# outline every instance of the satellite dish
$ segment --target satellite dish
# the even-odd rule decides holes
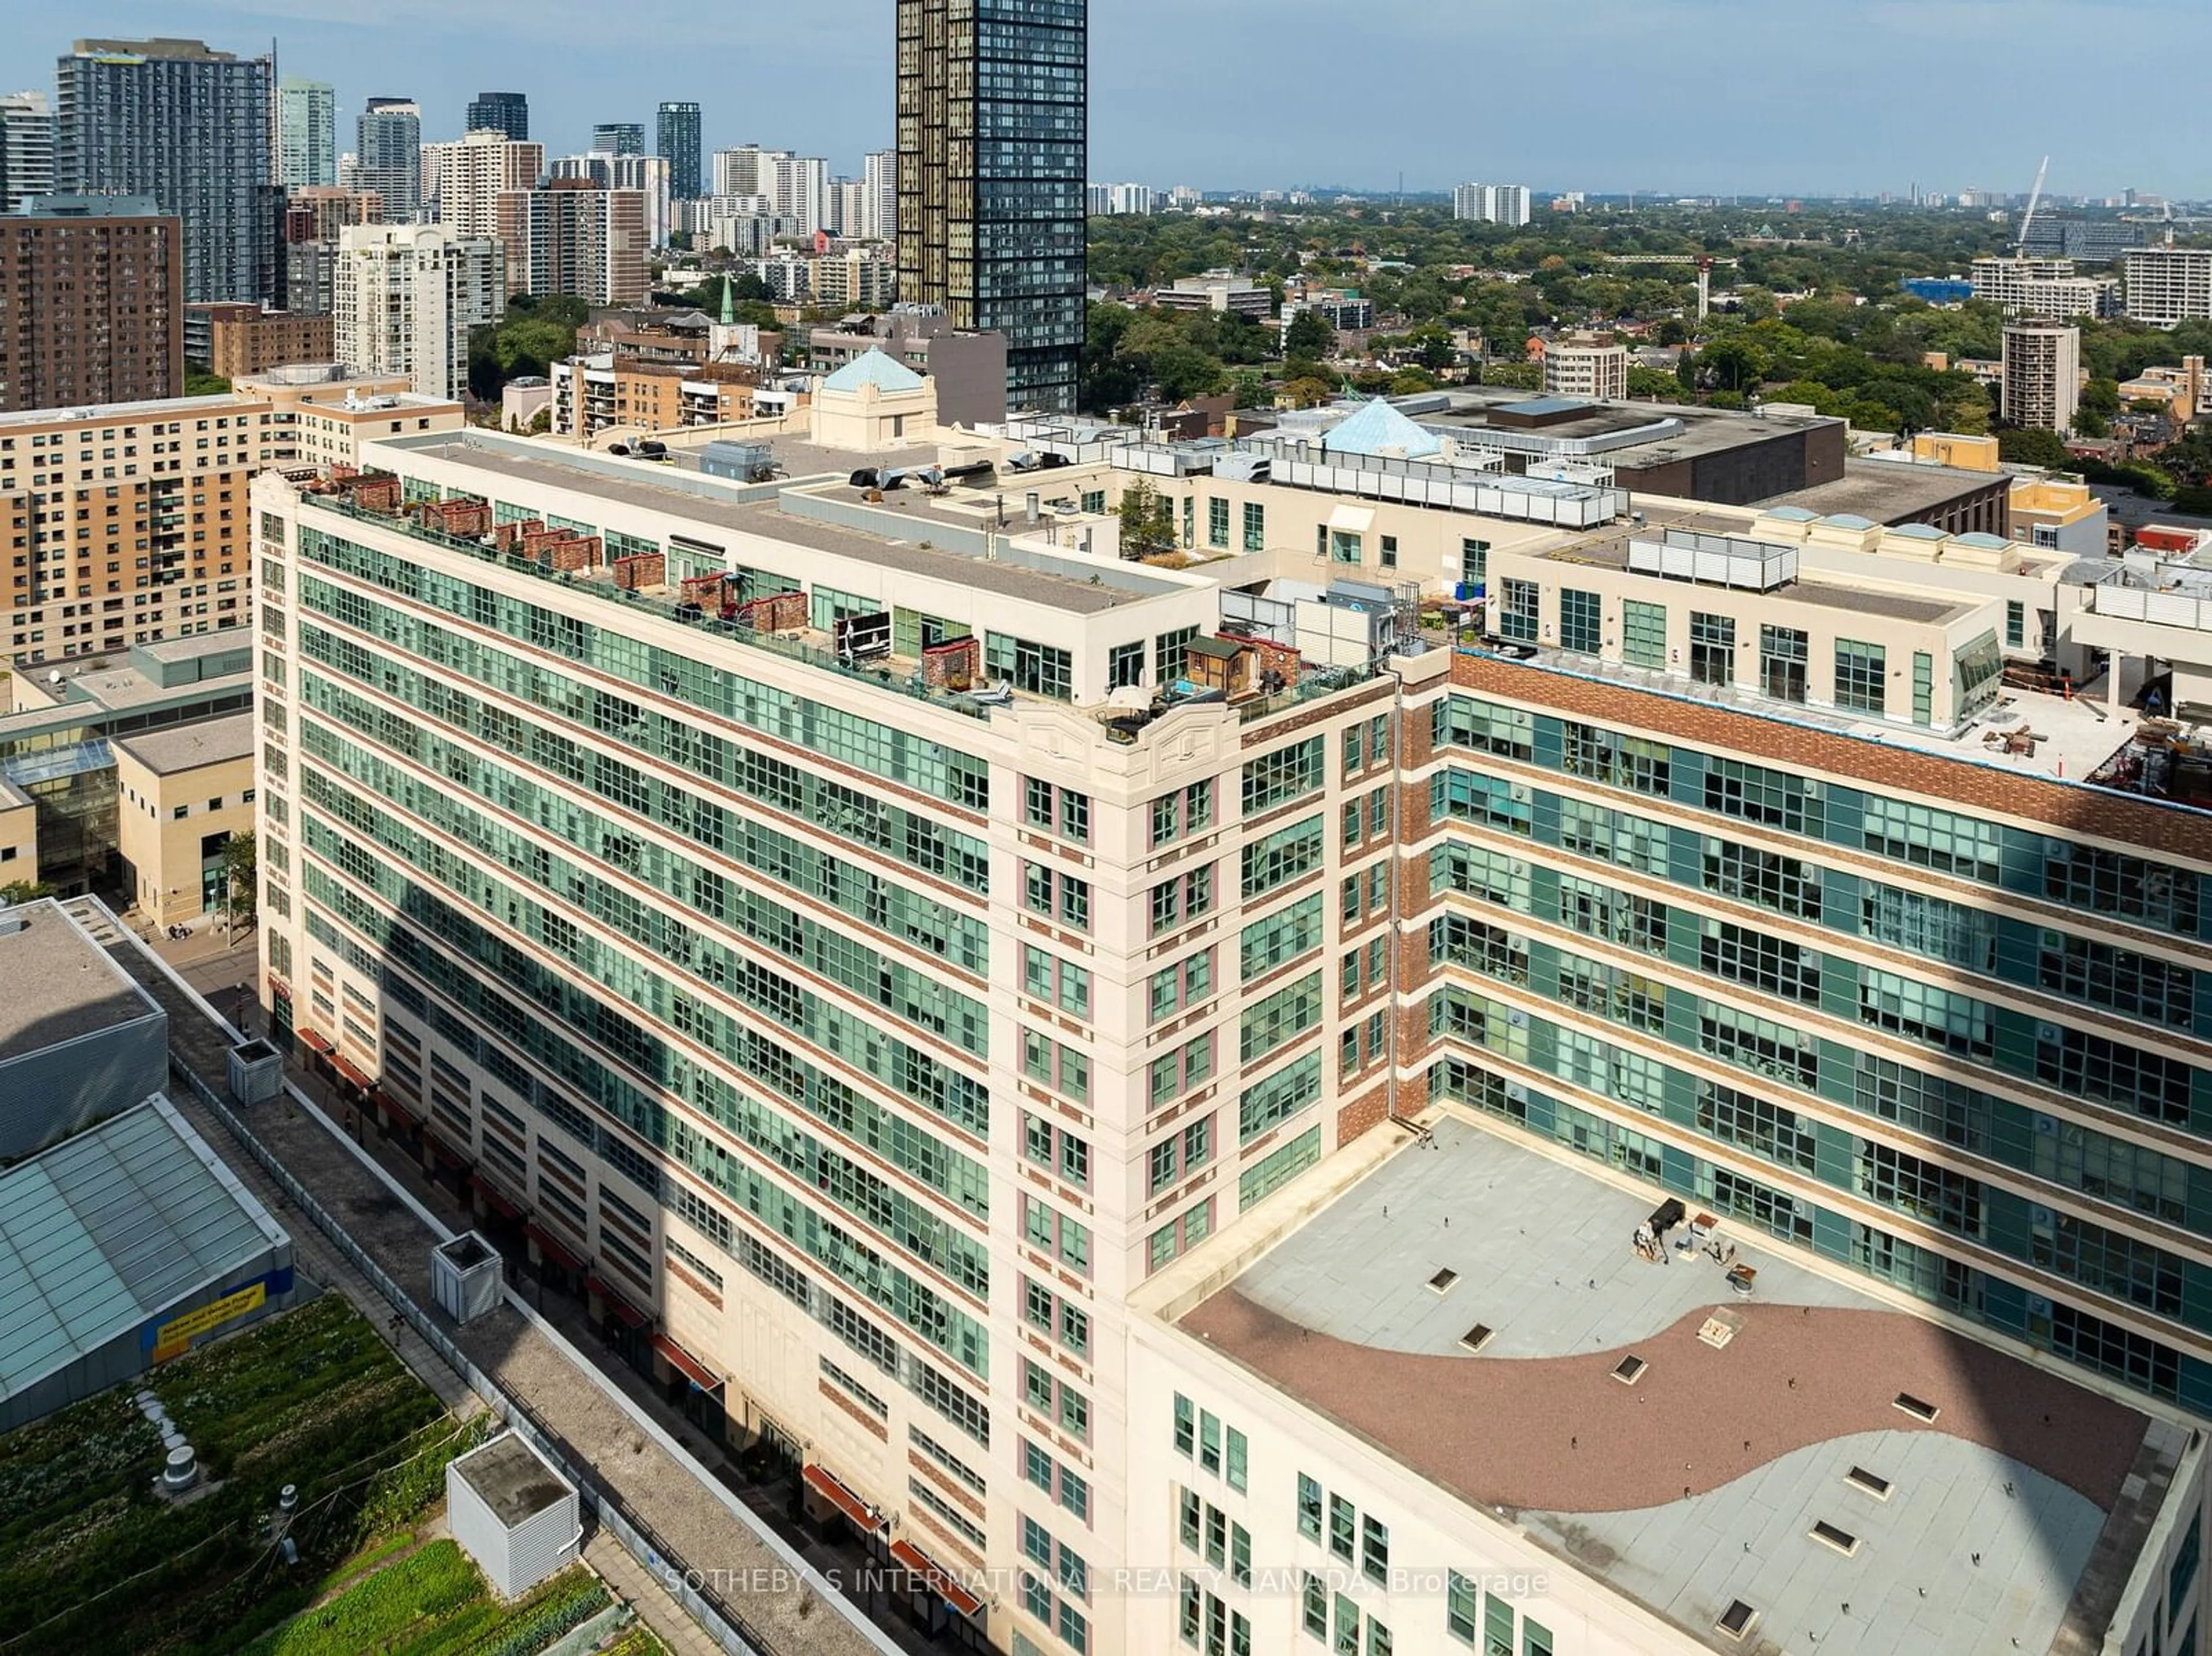
[[[50,670],[47,676],[49,684],[58,686],[63,682],[63,674],[59,669]]]

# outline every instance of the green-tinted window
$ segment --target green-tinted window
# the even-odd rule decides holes
[[[1602,637],[1602,597],[1598,592],[1564,588],[1560,593],[1559,645],[1564,651],[1595,655],[1600,652]]]
[[[1933,682],[1932,657],[1928,652],[1915,652],[1913,657],[1912,719],[1915,725],[1924,727],[1932,724],[1932,701]]]
[[[1242,894],[1246,901],[1254,900],[1320,867],[1325,852],[1324,818],[1318,815],[1276,830],[1245,847],[1242,854]]]
[[[1210,497],[1207,503],[1207,543],[1210,547],[1225,549],[1230,547],[1231,528],[1231,503],[1224,498]]]
[[[1243,507],[1243,543],[1245,552],[1255,552],[1266,549],[1265,507],[1261,503],[1248,502]]]
[[[1840,708],[1881,715],[1886,712],[1886,648],[1881,645],[1838,639],[1834,652],[1834,704]]]
[[[1322,974],[1316,971],[1249,1006],[1240,1020],[1240,1063],[1249,1064],[1314,1027],[1320,1020],[1322,1002]]]
[[[1500,637],[1507,640],[1532,644],[1539,641],[1541,589],[1535,582],[1508,579],[1503,584],[1503,598],[1497,613],[1496,629]]]
[[[1316,1125],[1260,1160],[1239,1176],[1239,1208],[1247,1210],[1318,1162],[1322,1153],[1322,1131]]]
[[[1665,605],[1635,600],[1626,600],[1623,605],[1623,656],[1626,664],[1653,670],[1663,670],[1668,666],[1667,612]]]
[[[1247,1143],[1318,1101],[1322,1094],[1322,1061],[1319,1052],[1310,1052],[1243,1091],[1239,1101],[1239,1143]]]
[[[1487,556],[1492,546],[1486,539],[1463,538],[1462,542],[1462,581],[1480,585],[1486,582]]]
[[[1358,532],[1331,530],[1328,533],[1330,557],[1333,562],[1342,564],[1358,564],[1362,559],[1362,537]]]

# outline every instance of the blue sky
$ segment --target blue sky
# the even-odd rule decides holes
[[[2212,155],[2191,137],[2187,95],[2158,112],[2160,67],[2212,60],[2212,6],[2204,0],[1101,0],[1092,18],[1092,177],[1224,188],[1333,183],[1437,189],[1466,178],[1526,181],[1540,188],[1757,193],[2027,188],[2046,149],[2056,192],[2212,194]],[[243,52],[277,38],[283,69],[337,86],[342,149],[365,96],[414,95],[424,104],[426,136],[454,136],[467,99],[480,88],[522,89],[532,97],[533,132],[559,151],[580,149],[594,120],[649,118],[662,97],[702,101],[708,147],[754,141],[827,155],[841,173],[890,139],[891,0],[690,0],[635,6],[600,0],[90,0],[79,9],[42,0],[0,0],[0,87],[51,87],[52,58],[74,35],[191,34]]]

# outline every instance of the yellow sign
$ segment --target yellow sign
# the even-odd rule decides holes
[[[180,1354],[193,1338],[260,1307],[266,1300],[266,1283],[257,1283],[192,1310],[156,1328],[153,1356],[156,1362]]]

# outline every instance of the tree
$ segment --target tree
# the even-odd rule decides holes
[[[57,895],[55,887],[43,882],[18,880],[0,886],[0,909]]]
[[[1172,502],[1146,480],[1139,478],[1127,488],[1115,512],[1120,520],[1120,550],[1123,559],[1137,559],[1164,554],[1176,549]]]
[[[2001,432],[1998,438],[2000,458],[2006,463],[2042,467],[2047,470],[2066,470],[2075,464],[2058,434],[2039,429],[2017,429]]]
[[[1285,331],[1283,343],[1285,358],[1310,361],[1325,361],[1335,346],[1335,331],[1325,319],[1312,311],[1301,311]]]
[[[2107,420],[2121,411],[2121,400],[2118,382],[2109,378],[2091,377],[2079,392],[2078,407]]]
[[[232,834],[223,846],[222,854],[226,883],[225,917],[234,929],[251,923],[256,919],[258,902],[258,843],[255,833],[249,829]]]
[[[2109,422],[2104,415],[2084,405],[2078,408],[2072,421],[2072,430],[2075,435],[2087,439],[2100,439],[2109,434],[2110,428]]]
[[[215,373],[204,364],[187,359],[182,394],[186,397],[209,397],[226,394],[232,390],[231,380]]]

